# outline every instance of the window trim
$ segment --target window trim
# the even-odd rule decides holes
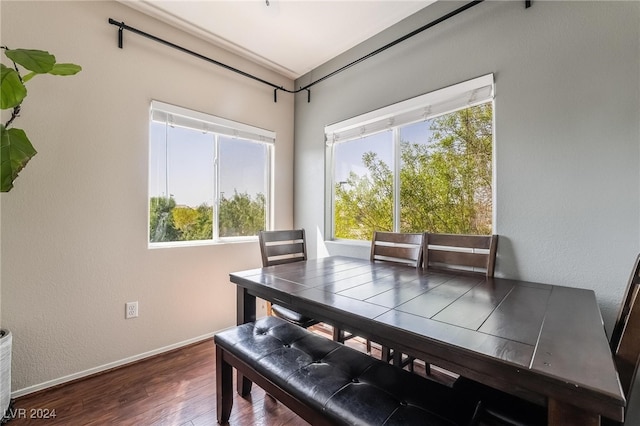
[[[400,126],[426,120],[461,109],[484,103],[494,98],[494,79],[492,73],[437,90],[338,122],[325,127],[325,138],[327,145],[359,138]]]
[[[490,102],[495,112],[495,83],[493,73],[439,89],[338,122],[325,126],[325,154],[327,168],[326,173],[326,199],[330,201],[325,205],[325,233],[328,241],[337,241],[352,242],[360,240],[339,239],[335,237],[335,155],[334,148],[337,143],[346,142],[389,130],[393,130],[393,154],[394,170],[399,170],[399,131],[400,127],[427,120],[463,109]],[[396,231],[400,226],[400,197],[399,173],[394,173],[394,187],[393,224]],[[492,193],[494,208],[492,214],[492,222],[495,229],[495,190],[495,167],[492,169]],[[495,160],[495,132],[494,130],[492,145],[493,157]],[[495,130],[495,114],[492,119],[492,125]]]
[[[202,112],[181,107],[152,99],[150,107],[150,120],[163,122],[167,121],[178,126],[201,130],[204,132],[211,132],[244,139],[251,139],[260,142],[275,144],[276,132],[246,124],[226,119]],[[170,116],[165,119],[165,115]],[[196,123],[200,124],[196,128]]]
[[[213,234],[209,240],[169,241],[155,242],[150,241],[150,207],[151,193],[147,184],[147,245],[149,249],[192,247],[257,241],[259,236],[242,236],[220,237],[219,232],[220,174],[219,159],[220,136],[246,140],[252,143],[265,144],[267,156],[265,166],[265,228],[268,230],[273,228],[273,216],[274,182],[273,175],[275,168],[275,150],[276,132],[243,123],[218,117],[213,115],[155,100],[150,102],[149,119],[149,124],[152,122],[169,123],[173,126],[215,134],[214,145],[216,149],[214,164],[214,201]],[[149,174],[151,165],[149,162]]]

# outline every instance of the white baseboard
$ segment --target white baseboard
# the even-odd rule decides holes
[[[118,367],[156,355],[198,342],[212,338],[218,332],[213,332],[190,339],[130,357],[96,367],[38,384],[14,391],[10,394],[12,398],[16,398],[75,380]]]

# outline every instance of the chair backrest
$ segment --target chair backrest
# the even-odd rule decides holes
[[[268,266],[307,260],[305,233],[304,229],[291,230],[263,231],[259,232],[259,241],[261,252],[263,266]]]
[[[634,384],[640,360],[640,298],[637,291],[632,291],[629,303],[629,312],[624,318],[621,326],[622,330],[617,344],[613,350],[614,359],[618,372],[621,384],[627,401],[629,401],[633,384]]]
[[[640,253],[636,258],[621,304],[610,340],[610,346],[612,351],[615,351],[618,346],[623,329],[630,311],[632,301],[640,288]]]
[[[379,261],[402,263],[418,267],[420,267],[422,259],[422,241],[423,235],[420,233],[401,233],[378,231],[374,231],[371,246],[371,250],[370,259],[372,262]]]
[[[493,277],[494,273],[498,239],[498,235],[472,235],[450,234],[425,233],[423,240],[423,268],[429,269],[462,270],[484,274],[488,277]],[[483,271],[478,271],[479,267]]]

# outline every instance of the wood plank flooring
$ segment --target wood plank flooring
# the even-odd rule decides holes
[[[200,426],[216,424],[215,398],[215,348],[211,339],[103,373],[19,398],[15,401],[14,412],[16,416],[9,422],[8,426],[35,425],[55,426],[60,425],[161,425]],[[302,426],[308,424],[283,405],[264,393],[264,391],[255,385],[248,400],[235,395],[229,424],[235,426]],[[365,351],[365,344],[360,338],[347,341],[347,345]],[[330,338],[331,328],[314,325],[313,330]],[[424,375],[424,367],[420,363],[416,367],[417,373]],[[374,356],[379,357],[379,350],[374,346]],[[54,412],[56,417],[42,418]],[[447,380],[444,375],[441,380]]]

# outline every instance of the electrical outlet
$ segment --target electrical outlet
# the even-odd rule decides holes
[[[125,319],[129,319],[138,317],[138,302],[136,301],[134,302],[127,302],[125,305]]]

